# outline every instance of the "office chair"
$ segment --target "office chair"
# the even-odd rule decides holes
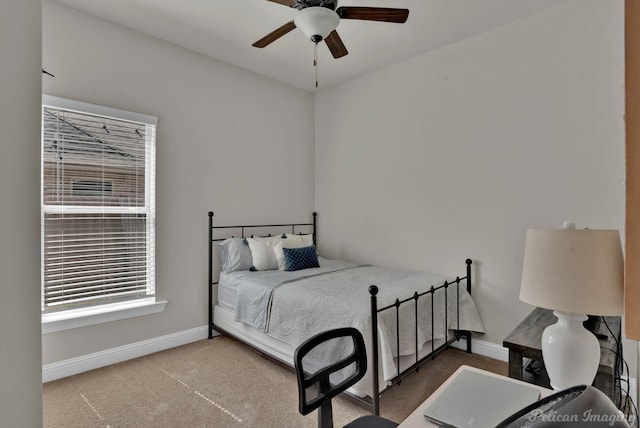
[[[299,412],[305,416],[318,408],[318,428],[333,428],[333,421],[331,400],[357,382],[366,374],[367,366],[366,349],[362,335],[357,329],[348,327],[329,330],[318,334],[310,338],[298,347],[295,352],[294,357],[299,396]],[[368,415],[359,418],[346,425],[345,428],[393,428],[399,426],[393,421],[374,415]],[[337,340],[341,342],[335,343],[344,354],[337,361],[325,345],[329,342]]]

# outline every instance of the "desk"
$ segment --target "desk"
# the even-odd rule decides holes
[[[526,383],[521,381],[504,377],[497,374],[472,367],[465,365],[461,366],[435,391],[404,420],[400,423],[399,428],[416,428],[437,427],[438,425],[431,422],[425,418],[423,414],[425,407],[431,403],[451,382],[462,370],[470,370],[480,372],[492,376],[508,379],[513,382],[522,383]],[[538,386],[534,386],[540,389],[542,398],[554,392],[552,390]]]
[[[542,362],[541,339],[543,330],[549,325],[555,323],[557,319],[551,310],[536,308],[504,339],[503,346],[509,349],[509,377],[519,380],[523,380],[523,358],[528,358]],[[615,353],[610,350],[616,350],[616,342],[603,323],[596,327],[595,332],[606,335],[606,339],[599,340],[601,348],[601,355],[600,364],[593,385],[607,394],[610,398],[614,399],[614,384],[615,373],[614,368],[616,360]],[[620,317],[604,317],[616,337],[620,336]]]

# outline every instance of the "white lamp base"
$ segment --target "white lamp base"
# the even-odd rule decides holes
[[[597,338],[590,332],[583,327],[583,321],[587,319],[586,315],[577,314],[558,311],[554,311],[554,315],[558,318],[558,322],[547,327],[542,333],[542,352],[545,366],[550,379],[551,387],[555,390],[562,390],[575,385],[591,385],[596,375],[600,360],[600,347]]]

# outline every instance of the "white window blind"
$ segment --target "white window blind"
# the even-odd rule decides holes
[[[42,307],[44,313],[139,299],[147,299],[155,295],[155,250],[154,245],[155,227],[155,128],[157,121],[154,117],[53,97],[44,96],[42,114]]]

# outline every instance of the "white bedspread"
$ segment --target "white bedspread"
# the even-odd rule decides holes
[[[271,294],[266,329],[268,334],[295,347],[316,333],[333,328],[351,326],[360,330],[365,338],[369,358],[371,362],[371,335],[369,286],[374,284],[379,288],[378,299],[378,308],[393,304],[396,298],[405,299],[429,289],[432,285],[436,287],[443,284],[446,278],[435,274],[370,266],[361,266],[287,282],[274,288]],[[484,332],[483,326],[474,303],[464,286],[464,280],[459,287],[453,285],[448,288],[448,313],[447,318],[448,328]],[[419,299],[418,337],[419,349],[433,339],[445,338],[447,332],[444,327],[445,319],[444,307],[445,293],[443,289],[435,292],[434,334],[431,329],[431,296],[424,296]],[[389,380],[396,374],[396,310],[392,309],[379,314],[380,379]],[[400,355],[410,355],[415,353],[415,323],[414,302],[402,304],[400,312]],[[370,377],[369,373],[360,383],[361,394],[370,394]],[[459,289],[460,307],[459,326],[457,312],[457,288]]]

